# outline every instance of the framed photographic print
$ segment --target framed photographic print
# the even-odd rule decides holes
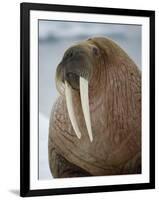
[[[97,7],[85,7],[81,6],[22,3],[21,8],[21,159],[20,192],[21,196],[49,195],[114,191],[128,190],[149,189],[155,188],[155,12],[147,10],[137,10]]]

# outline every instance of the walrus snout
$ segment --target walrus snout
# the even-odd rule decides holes
[[[79,90],[79,78],[82,77],[87,80],[89,80],[91,76],[92,72],[92,70],[90,64],[89,58],[84,50],[80,47],[77,46],[75,47],[76,46],[69,48],[65,53],[60,63],[57,68],[56,75],[56,79],[57,77],[58,81],[63,83],[66,81],[68,82],[73,89]]]
[[[75,61],[74,63],[70,63],[66,64],[67,63],[62,63],[58,66],[56,75],[56,79],[58,80],[60,84],[64,84],[65,82],[66,80],[72,88],[72,89],[79,90],[79,79],[81,75],[82,77],[82,69],[81,71],[79,70],[77,65]],[[85,77],[87,77],[86,74]]]

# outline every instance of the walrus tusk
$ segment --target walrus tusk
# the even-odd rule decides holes
[[[69,116],[72,126],[76,134],[79,139],[81,138],[81,133],[78,126],[76,119],[74,110],[73,106],[72,97],[72,90],[68,83],[67,82],[66,80],[65,82],[65,89],[66,103]]]
[[[80,77],[80,91],[81,103],[84,116],[87,129],[90,140],[92,143],[93,139],[91,124],[90,115],[89,104],[88,89],[88,80],[84,79],[85,78]]]

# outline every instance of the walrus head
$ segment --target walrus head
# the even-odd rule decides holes
[[[64,54],[64,55],[56,70],[56,84],[57,88],[60,93],[65,95],[66,99],[67,108],[70,120],[73,128],[78,138],[81,138],[81,134],[80,129],[77,122],[75,114],[74,109],[75,102],[73,102],[72,93],[75,89],[78,93],[79,91],[82,108],[83,114],[89,137],[91,142],[93,141],[93,136],[90,115],[90,104],[89,100],[90,95],[89,94],[91,89],[96,87],[96,91],[99,91],[100,89],[105,83],[100,81],[100,76],[105,76],[105,68],[111,65],[115,65],[115,60],[122,60],[122,55],[126,61],[127,55],[120,47],[110,40],[105,38],[92,38],[68,48]],[[103,43],[107,43],[104,46]],[[100,82],[100,85],[96,83]],[[92,94],[95,95],[97,92]]]

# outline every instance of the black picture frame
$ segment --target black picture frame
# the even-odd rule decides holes
[[[155,11],[143,10],[120,9],[114,8],[93,7],[89,7],[66,5],[59,5],[27,3],[21,3],[20,8],[20,39],[21,43],[20,50],[21,48],[20,61],[21,71],[20,78],[21,76],[20,87],[20,99],[21,103],[20,110],[21,110],[20,117],[20,133],[21,131],[20,140],[20,195],[23,197],[31,196],[48,195],[72,194],[81,193],[89,193],[102,192],[115,191],[132,190],[147,189],[151,189],[155,188]],[[150,45],[150,103],[150,117],[149,115],[150,127],[149,133],[150,135],[150,139],[149,143],[150,147],[150,179],[149,183],[124,184],[122,185],[108,185],[84,187],[55,189],[43,189],[31,190],[30,187],[30,122],[30,69],[30,43],[29,45],[30,39],[30,10],[49,11],[71,12],[84,13],[105,14],[129,16],[148,17],[150,21],[150,31],[149,35]]]

